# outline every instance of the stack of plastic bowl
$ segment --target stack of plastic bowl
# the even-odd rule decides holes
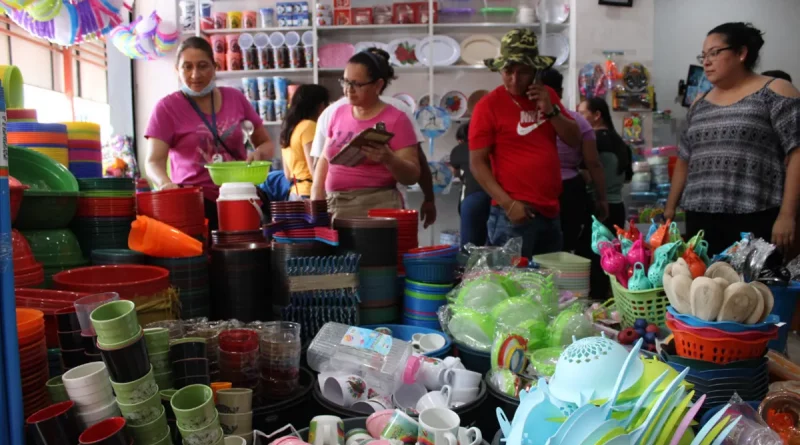
[[[20,287],[36,287],[41,286],[44,282],[44,269],[42,263],[37,261],[26,238],[16,229],[12,229],[12,250],[14,270],[14,276],[15,286]]]
[[[80,245],[74,233],[69,229],[26,230],[22,232],[29,244],[36,260],[43,265],[44,283],[45,288],[51,288],[53,275],[65,270],[86,265],[88,261],[84,256]]]
[[[108,265],[131,264],[145,264],[146,260],[146,256],[142,253],[127,249],[94,249],[91,253],[91,261],[92,265]]]
[[[81,191],[77,212],[71,226],[77,235],[82,247],[87,255],[97,249],[126,249],[131,223],[134,219],[135,213],[134,184],[133,180],[129,178],[85,178],[78,181]]]
[[[404,303],[403,320],[405,324],[435,329],[439,329],[437,310],[447,303],[446,295],[453,287],[454,274],[457,263],[458,246],[440,245],[428,247],[413,249],[404,255],[404,261],[406,273],[404,296]]]
[[[22,201],[24,195],[24,191],[30,188],[30,186],[24,185],[20,181],[13,177],[9,177],[10,202],[11,218],[12,226],[19,212]]]
[[[210,302],[208,264],[209,260],[206,254],[194,257],[182,258],[165,258],[147,257],[148,264],[165,268],[170,272],[170,284],[178,290],[181,303],[181,318],[186,319],[200,317],[208,317],[210,313]]]
[[[9,123],[35,123],[38,121],[37,116],[37,111],[34,109],[20,109],[9,109],[6,111],[7,117]]]
[[[60,357],[58,346],[59,342],[57,333],[59,330],[56,315],[56,310],[72,307],[74,301],[84,295],[79,293],[40,289],[20,288],[15,288],[15,295],[16,306],[19,308],[28,308],[41,310],[44,314],[47,347],[56,349],[55,354],[56,358]]]
[[[234,387],[252,389],[255,394],[259,394],[260,380],[260,372],[258,363],[259,357],[259,336],[257,331],[248,329],[232,329],[221,332],[219,336],[219,354],[220,376],[221,381],[231,382]]]
[[[108,418],[120,415],[110,382],[106,365],[102,362],[91,362],[67,371],[62,377],[62,381],[69,397],[75,404],[78,416],[84,428],[88,427]]]
[[[26,417],[47,406],[49,401],[45,385],[49,377],[47,362],[47,352],[45,338],[45,331],[44,314],[40,311],[32,309],[16,309],[16,318],[20,360],[20,371],[22,379],[22,389],[24,413]]]
[[[155,219],[171,226],[193,237],[201,236],[205,238],[207,236],[206,232],[203,193],[201,187],[190,187],[161,191],[136,193],[136,213]]]
[[[147,347],[148,358],[153,368],[154,378],[160,390],[173,388],[172,368],[169,355],[169,342],[170,338],[168,328],[157,327],[155,328],[144,328],[144,336]]]
[[[210,371],[208,365],[207,351],[208,351],[206,340],[202,338],[192,337],[187,337],[182,339],[171,341],[169,347],[169,355],[170,365],[172,369],[172,377],[173,387],[178,389],[195,384],[210,384]]]
[[[769,379],[766,354],[768,342],[778,336],[778,316],[770,315],[765,322],[756,324],[745,324],[730,322],[708,322],[688,314],[680,314],[669,306],[666,318],[667,327],[672,331],[674,339],[662,348],[662,358],[679,372],[690,367],[686,380],[695,385],[696,398],[705,395],[706,401],[702,408],[708,409],[727,403],[735,392],[747,401],[764,399],[768,391]]]
[[[277,321],[264,324],[259,331],[260,343],[260,357],[259,362],[262,387],[264,396],[270,399],[282,399],[290,396],[295,392],[299,385],[301,350],[301,327],[298,323]]]
[[[8,143],[40,153],[51,158],[65,167],[69,167],[69,159],[67,127],[62,124],[22,123],[7,123],[7,133]]]
[[[222,444],[223,438],[223,431],[220,425],[219,415],[214,404],[213,390],[209,386],[196,384],[188,386],[177,391],[172,397],[170,402],[183,443],[188,444],[200,443],[213,445]]]
[[[81,335],[81,331],[76,311],[74,307],[67,307],[56,311],[56,317],[57,321],[60,352],[63,368],[67,370],[80,366],[90,361],[96,361],[101,358],[94,356],[87,356]]]
[[[91,361],[95,361],[101,358],[101,353],[97,344],[97,336],[90,317],[93,310],[106,303],[119,300],[119,295],[114,292],[106,292],[102,293],[86,295],[74,301],[73,305],[77,315],[81,338],[87,357]]]
[[[417,210],[397,209],[370,209],[367,216],[374,217],[392,218],[397,220],[397,256],[398,274],[404,275],[404,265],[403,258],[404,254],[415,248],[419,245],[418,238],[418,226],[419,216]]]
[[[457,263],[458,246],[440,245],[413,249],[404,255],[403,260],[406,272],[406,278],[413,281],[435,284],[451,284],[454,280],[454,275]]]
[[[211,250],[212,265],[211,270],[211,280],[212,292],[214,296],[212,313],[219,319],[236,319],[247,322],[268,318],[271,311],[271,283],[258,274],[270,270],[271,245],[266,242],[243,244],[218,244],[213,246]]]
[[[9,161],[9,173],[25,185],[31,187],[23,192],[23,198],[14,226],[19,229],[54,229],[67,227],[74,215],[77,207],[78,191],[77,181],[67,168],[45,155],[23,148],[9,145],[8,149]]]
[[[555,281],[556,285],[560,291],[568,291],[579,297],[588,295],[591,264],[591,260],[566,252],[558,252],[554,253],[533,256],[534,262],[538,263],[541,267],[560,272],[555,277]]]
[[[403,320],[403,324],[440,330],[440,324],[437,314],[437,310],[442,306],[447,304],[447,295],[453,288],[453,284],[429,284],[406,279],[405,286]]]
[[[101,131],[100,125],[94,123],[84,122],[65,122],[68,138],[69,168],[77,178],[97,178],[102,176],[102,154]]]

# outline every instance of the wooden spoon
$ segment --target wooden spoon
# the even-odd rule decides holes
[[[710,278],[706,277],[698,277],[692,281],[689,293],[689,299],[693,315],[703,320],[710,321],[716,319],[723,303],[723,292],[720,286]]]
[[[745,283],[737,282],[728,286],[724,292],[724,298],[722,306],[717,317],[717,321],[729,321],[743,323],[748,319],[757,306],[757,301],[760,297],[754,288]]]

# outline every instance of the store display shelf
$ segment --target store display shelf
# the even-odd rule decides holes
[[[423,32],[428,29],[428,24],[382,24],[380,25],[359,25],[337,26],[321,26],[316,28],[318,32],[344,31],[351,30],[384,30],[388,31],[393,30],[410,30],[417,29]]]
[[[270,27],[268,28],[246,28],[224,29],[217,29],[203,30],[202,33],[207,34],[224,34],[247,33],[272,32],[285,32],[294,31],[298,32],[303,31],[308,31],[314,29],[311,27]]]
[[[487,71],[487,68],[481,65],[452,65],[448,66],[434,66],[434,72],[451,71]],[[414,66],[394,66],[395,72],[427,72],[430,67],[423,65],[418,65]],[[344,70],[343,66],[342,68],[319,68],[319,73],[340,73]]]
[[[313,73],[313,68],[295,68],[293,69],[281,69],[259,70],[226,71],[218,71],[216,75],[218,79],[227,79],[247,77],[269,76],[274,75],[290,75],[294,74],[301,75],[308,75]]]
[[[505,22],[501,23],[495,22],[460,22],[458,23],[438,23],[434,25],[434,29],[442,29],[477,28],[490,29],[495,28],[503,30],[522,27],[531,28],[539,27],[543,24],[537,22],[531,23],[527,23]],[[565,23],[566,24],[547,24],[548,30],[557,30],[565,28],[569,25]]]
[[[264,121],[261,123],[265,126],[271,127],[276,126],[281,126],[283,122],[284,121]]]

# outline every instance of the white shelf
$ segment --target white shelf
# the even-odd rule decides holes
[[[311,68],[297,68],[293,69],[282,69],[260,70],[223,71],[217,71],[217,79],[232,79],[246,77],[271,76],[276,75],[312,75],[314,70]]]
[[[318,32],[342,31],[355,30],[418,30],[426,33],[429,25],[425,24],[386,24],[384,25],[358,25],[336,26],[322,26],[316,28]]]
[[[264,121],[261,123],[265,126],[271,127],[274,126],[281,126],[283,122],[284,121]]]
[[[504,30],[515,28],[525,28],[540,27],[541,23],[521,23],[511,22],[507,23],[489,22],[461,22],[457,23],[439,23],[433,25],[435,29],[477,28],[492,29],[494,28]],[[560,26],[558,25],[548,25],[548,27],[555,26]]]
[[[211,35],[212,34],[225,34],[248,33],[273,32],[305,31],[309,31],[313,29],[312,27],[270,27],[268,28],[246,28],[224,29],[217,29],[201,30],[202,33]]]
[[[434,72],[449,71],[484,71],[489,72],[487,67],[480,65],[452,65],[448,66],[434,66]],[[394,66],[395,72],[413,72],[428,73],[429,67],[425,65],[417,65],[413,66]],[[327,73],[341,73],[345,69],[343,68],[319,68],[320,74]]]

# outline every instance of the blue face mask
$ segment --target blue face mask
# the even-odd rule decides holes
[[[198,92],[193,90],[188,86],[181,80],[181,84],[180,89],[183,93],[190,97],[194,97],[197,98],[206,96],[211,93],[216,86],[216,81],[212,80],[204,89]]]

